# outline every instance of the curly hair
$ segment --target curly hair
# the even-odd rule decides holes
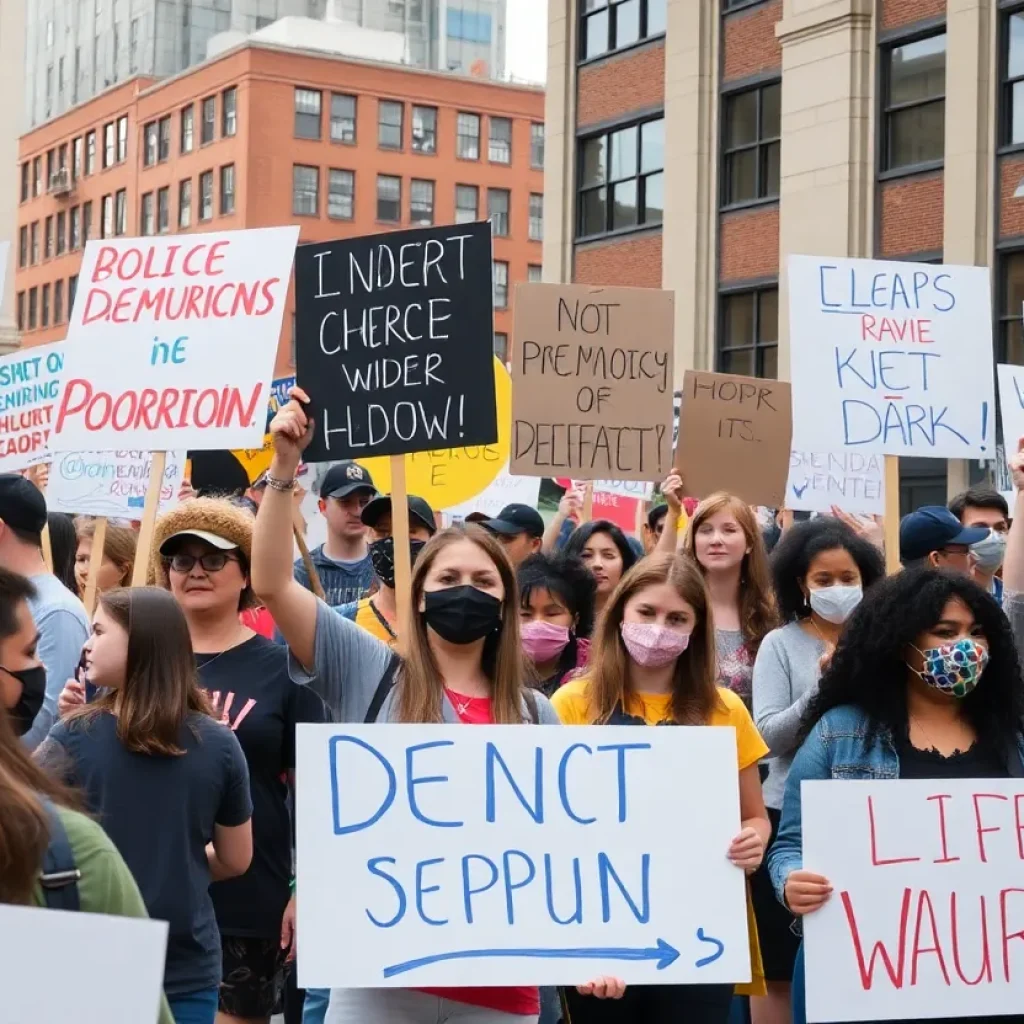
[[[804,593],[800,585],[807,575],[811,562],[821,552],[845,549],[856,564],[861,576],[863,590],[867,590],[885,575],[884,561],[878,549],[843,523],[835,519],[823,517],[797,523],[784,532],[771,557],[771,565],[777,606],[784,624],[805,617],[810,613]]]
[[[906,733],[908,668],[906,662],[906,647],[941,620],[945,606],[952,599],[960,599],[970,611],[988,643],[989,660],[980,684],[960,702],[965,717],[975,730],[979,740],[994,751],[1003,752],[1024,730],[1024,680],[1009,623],[996,601],[965,575],[931,568],[908,569],[879,582],[858,606],[841,636],[830,663],[805,714],[802,725],[804,736],[827,711],[842,705],[855,705],[869,716],[872,735],[885,728],[897,735]]]
[[[557,597],[577,620],[576,632],[583,636],[588,636],[593,628],[596,585],[593,575],[579,559],[563,552],[553,553],[538,552],[526,558],[517,569],[517,581],[519,589],[520,607],[529,608],[530,596],[534,590],[545,590]]]

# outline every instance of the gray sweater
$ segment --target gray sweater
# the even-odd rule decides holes
[[[817,689],[820,674],[819,661],[825,650],[825,645],[819,638],[809,635],[798,623],[793,622],[770,632],[762,642],[755,661],[752,680],[753,716],[757,727],[770,750],[769,775],[763,786],[765,805],[776,810],[781,809],[786,779],[798,746],[797,739],[803,714]]]

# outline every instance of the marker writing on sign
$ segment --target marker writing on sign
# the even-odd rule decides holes
[[[741,442],[760,443],[761,439],[757,434],[754,417],[770,413],[778,413],[772,386],[726,380],[721,380],[696,374],[692,378],[693,388],[691,399],[711,401],[721,408],[717,430],[718,438]]]

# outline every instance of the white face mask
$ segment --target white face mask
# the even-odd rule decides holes
[[[991,530],[988,536],[970,547],[971,553],[978,568],[985,572],[994,573],[1002,564],[1004,558],[1007,541],[1007,535]]]
[[[862,586],[849,586],[836,585],[824,588],[809,590],[809,602],[811,609],[823,619],[837,625],[845,622],[860,603],[863,595]]]

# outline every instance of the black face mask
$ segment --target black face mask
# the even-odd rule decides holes
[[[395,589],[394,537],[388,537],[384,539],[371,542],[368,547],[374,572],[380,581],[389,588]],[[426,542],[421,540],[410,540],[410,564],[414,565]]]
[[[496,598],[470,585],[465,585],[424,593],[425,609],[423,613],[426,624],[448,642],[455,644],[468,644],[478,640],[499,629],[501,625],[501,602]]]
[[[1,670],[20,682],[22,686],[22,692],[18,701],[9,712],[16,735],[23,736],[29,731],[44,702],[46,686],[46,668],[42,665],[17,671],[12,671],[0,666]]]

